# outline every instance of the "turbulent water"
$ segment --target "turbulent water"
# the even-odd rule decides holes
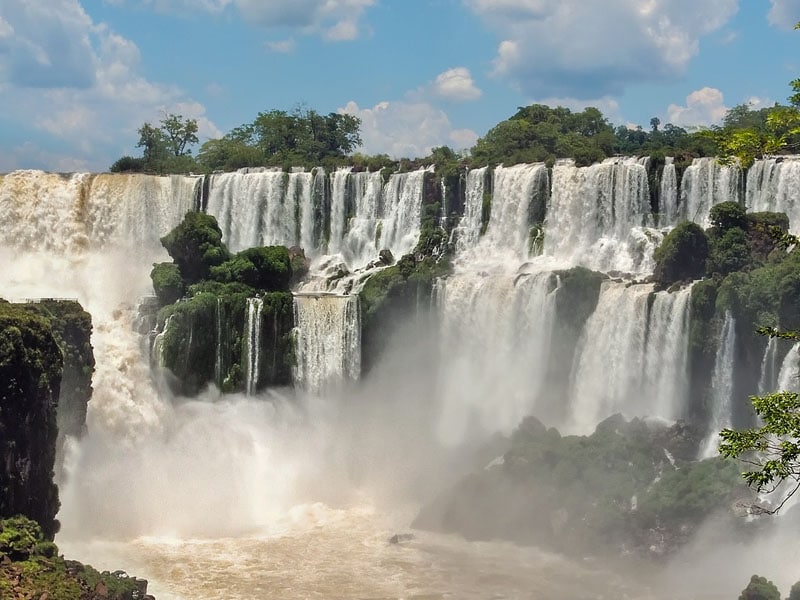
[[[77,297],[93,315],[96,368],[87,437],[67,447],[58,542],[68,556],[147,577],[158,598],[613,598],[732,597],[743,585],[712,565],[739,559],[724,543],[691,549],[664,575],[645,569],[622,576],[586,562],[576,563],[535,549],[415,532],[414,540],[389,545],[389,536],[407,531],[416,510],[464,470],[464,451],[497,433],[508,433],[529,413],[569,431],[585,433],[612,413],[673,419],[687,416],[689,288],[654,294],[652,284],[636,283],[653,270],[652,253],[667,227],[685,216],[703,223],[713,203],[744,197],[753,210],[794,210],[795,159],[759,161],[749,173],[744,194],[738,172],[701,158],[679,177],[671,160],[660,175],[658,213],[650,204],[646,160],[618,157],[588,168],[561,161],[551,171],[541,164],[475,169],[466,174],[463,216],[453,232],[455,271],[437,284],[433,311],[442,327],[408,339],[401,332],[382,363],[361,383],[360,312],[354,296],[345,293],[363,282],[366,266],[385,247],[398,257],[412,250],[419,236],[427,169],[391,175],[349,169],[300,171],[249,170],[200,178],[17,172],[0,177],[0,260],[0,295],[13,300],[37,297]],[[234,251],[256,244],[299,245],[313,261],[315,278],[295,298],[297,364],[294,389],[255,393],[260,360],[259,301],[251,300],[245,332],[248,395],[221,396],[213,387],[194,400],[173,398],[152,372],[133,327],[138,297],[150,294],[150,264],[168,259],[158,240],[189,211],[200,208],[217,217],[226,242]],[[577,265],[629,275],[602,283],[597,304],[572,349],[557,334],[563,270]],[[740,558],[748,573],[762,565],[786,590],[797,576],[798,556],[755,545]],[[714,428],[727,422],[723,385],[734,369],[732,319],[719,338]],[[797,350],[791,350],[777,375],[777,358],[765,352],[763,381],[791,384],[797,379]],[[321,273],[328,268],[352,271],[334,294],[322,294]],[[225,340],[224,315],[217,314],[217,339]]]

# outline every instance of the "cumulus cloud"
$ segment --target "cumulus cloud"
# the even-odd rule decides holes
[[[260,0],[233,0],[243,17],[254,24],[266,27],[283,27],[298,28],[307,33],[318,33],[327,39],[334,41],[351,40],[358,37],[360,19],[365,10],[375,4],[375,0],[271,0],[267,2]]]
[[[604,2],[586,2],[582,0],[464,0],[465,4],[499,34],[500,38],[493,71],[496,76],[508,79],[523,92],[534,97],[551,96],[581,98],[594,98],[621,93],[627,84],[638,81],[674,78],[683,74],[693,56],[698,53],[700,38],[721,28],[738,10],[739,0],[608,0]]]
[[[5,73],[10,84],[31,87],[52,87],[56,86],[89,87],[94,83],[94,71],[92,47],[89,38],[90,18],[76,1],[58,0],[47,3],[18,0],[4,0],[0,13],[0,72]]]
[[[724,98],[722,92],[715,88],[706,87],[694,91],[686,97],[686,106],[670,104],[667,110],[668,114],[668,121],[676,125],[685,127],[700,126],[706,126],[721,122],[728,110],[724,103]]]
[[[69,161],[44,153],[35,154],[29,149],[22,156],[36,166],[61,170],[66,164],[85,165],[93,169],[104,169],[122,153],[131,152],[138,127],[146,120],[157,121],[163,112],[174,112],[197,119],[201,135],[218,136],[220,131],[207,117],[203,106],[191,100],[176,86],[149,81],[140,72],[140,53],[136,44],[101,23],[94,23],[77,0],[49,0],[46,11],[38,7],[44,4],[17,0],[6,0],[2,6],[3,31],[11,31],[11,41],[0,47],[0,72],[11,75],[0,91],[0,100],[6,111],[5,116],[21,123],[29,123],[45,135],[61,140],[60,145],[71,148],[74,157]],[[119,139],[130,139],[130,149],[115,147]],[[15,76],[19,71],[29,69],[32,60],[39,65],[31,72]],[[25,56],[25,51],[36,49],[33,55]],[[45,160],[53,161],[48,165],[40,165]]]
[[[371,154],[385,153],[394,158],[406,157],[411,158],[427,156],[433,147],[447,145],[459,150],[472,146],[478,138],[476,133],[467,129],[454,129],[448,117],[444,112],[425,102],[402,101],[392,102],[384,101],[370,108],[361,108],[353,100],[338,111],[361,118],[362,151]]]
[[[462,67],[456,67],[445,71],[437,76],[433,84],[433,90],[436,95],[450,101],[461,102],[475,100],[481,97],[482,92],[475,84],[469,69]]]
[[[770,24],[779,28],[787,30],[792,29],[797,22],[800,21],[800,4],[795,0],[770,0],[771,7],[768,13],[768,20]]]
[[[177,12],[188,12],[200,10],[213,13],[220,13],[233,6],[246,21],[254,25],[267,28],[284,28],[297,29],[306,34],[316,34],[332,41],[352,40],[358,37],[361,31],[360,20],[365,10],[374,5],[376,0],[144,0],[144,3],[160,11]],[[121,3],[126,0],[114,0],[114,3]]]

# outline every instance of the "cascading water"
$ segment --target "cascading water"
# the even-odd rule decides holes
[[[469,170],[466,177],[466,183],[464,213],[453,233],[455,239],[457,255],[462,255],[477,244],[481,231],[483,206],[485,191],[486,175],[488,167]]]
[[[678,204],[679,192],[676,170],[673,157],[666,157],[664,166],[662,171],[659,192],[659,207],[658,226],[673,226],[677,224],[679,215],[679,208]]]
[[[333,178],[333,190],[331,236],[328,253],[340,253],[346,263],[353,268],[362,267],[378,256],[379,230],[382,215],[380,211],[383,189],[383,178],[380,172],[364,172],[354,173],[349,169],[340,169],[335,172]]]
[[[244,333],[245,346],[244,347],[244,354],[246,393],[249,397],[256,393],[259,380],[259,376],[261,364],[260,356],[262,341],[261,331],[263,302],[263,298],[249,298],[247,302],[247,310],[246,329]]]
[[[572,160],[558,161],[553,170],[552,195],[546,225],[544,253],[570,266],[578,264],[602,271],[612,270],[636,273],[650,272],[653,268],[652,252],[662,238],[657,231],[644,228],[652,221],[646,168],[634,158],[613,158],[588,167],[576,167]]]
[[[511,278],[504,274],[492,276],[467,273],[453,276],[442,282],[437,290],[437,298],[442,316],[441,355],[442,364],[438,393],[441,410],[438,429],[441,439],[447,444],[456,444],[472,438],[478,433],[497,431],[509,432],[542,401],[541,392],[547,373],[550,342],[555,315],[556,278],[550,271]]]
[[[704,227],[708,226],[708,219],[710,208],[714,205],[728,201],[739,202],[741,191],[741,170],[736,166],[721,165],[714,157],[694,158],[692,163],[684,172],[681,184],[680,218],[695,222]]]
[[[298,215],[302,207],[311,208],[311,201],[313,177],[311,173],[299,172],[287,173],[274,169],[254,170],[244,169],[237,172],[210,175],[208,198],[206,211],[217,219],[223,234],[223,239],[231,250],[236,251],[256,246],[273,245],[293,246],[300,244],[302,223],[308,223],[309,217],[302,213],[298,223]],[[309,238],[309,232],[305,231],[305,237]]]
[[[295,382],[298,387],[314,394],[333,391],[344,383],[358,379],[360,372],[361,351],[360,336],[360,315],[357,297],[328,294],[296,294],[294,298],[296,334],[296,363],[294,375]]]
[[[777,387],[777,391],[785,391],[800,392],[800,344],[795,344],[787,354],[783,362],[778,376]]]
[[[383,218],[379,245],[379,249],[388,248],[396,258],[402,256],[413,250],[419,238],[424,179],[427,173],[433,173],[433,167],[426,169],[421,169],[412,172],[392,175],[384,188],[383,211]]]
[[[684,415],[687,396],[687,349],[690,287],[675,293],[658,292],[651,301],[652,285],[627,285],[623,283],[604,282],[597,308],[589,319],[577,351],[572,380],[570,430],[588,434],[600,420],[619,411],[629,417],[651,416],[674,420]]]
[[[800,230],[800,173],[800,157],[794,156],[758,160],[748,170],[745,202],[748,210],[755,212],[769,211],[785,213],[789,217],[790,229],[796,235]]]
[[[526,260],[529,254],[530,239],[530,215],[531,205],[542,188],[547,189],[548,175],[546,167],[542,162],[528,165],[524,164],[507,167],[499,166],[495,168],[493,175],[491,216],[484,235],[481,240],[481,252],[489,252],[494,256],[501,252],[508,253],[507,260],[520,262]],[[539,198],[539,202],[545,202],[547,198]]]
[[[725,428],[730,428],[732,423],[730,407],[733,389],[733,378],[735,339],[735,321],[729,312],[726,312],[718,347],[711,384],[711,405],[710,426],[706,440],[701,447],[701,458],[707,458],[716,455],[719,441],[718,432]]]
[[[758,385],[758,394],[762,395],[775,390],[779,380],[779,372],[777,368],[777,358],[779,342],[779,338],[770,338],[766,347],[761,366],[761,373]]]

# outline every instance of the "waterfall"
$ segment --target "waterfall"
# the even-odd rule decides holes
[[[480,236],[482,223],[482,213],[487,167],[467,171],[465,196],[464,213],[454,231],[454,236],[456,244],[456,255],[462,255],[474,246],[478,241]]]
[[[278,244],[292,245],[296,244],[296,208],[285,200],[288,175],[279,169],[257,170],[244,169],[237,172],[210,175],[207,212],[216,218],[223,235],[223,240],[232,251],[238,251],[251,247]]]
[[[708,219],[710,208],[714,205],[727,201],[738,202],[740,198],[741,170],[735,166],[720,165],[714,157],[694,158],[692,163],[684,172],[681,184],[680,217],[697,223],[704,227],[709,225]]]
[[[778,391],[785,391],[800,392],[800,344],[795,344],[787,354],[782,364],[778,377],[777,387]]]
[[[377,247],[379,240],[378,231],[383,183],[383,178],[380,172],[373,173],[367,172],[349,174],[353,194],[352,203],[354,210],[354,215],[349,219],[348,228],[340,247],[346,263],[353,268],[361,267],[377,257],[379,252],[382,248]]]
[[[770,337],[761,362],[761,372],[758,385],[758,394],[763,395],[775,391],[777,385],[779,380],[779,373],[777,369],[777,359],[779,340],[775,337]]]
[[[691,286],[688,286],[675,293],[660,292],[654,295],[650,311],[647,330],[648,334],[645,349],[645,369],[643,375],[643,389],[650,401],[646,403],[649,414],[672,420],[676,420],[685,416],[685,408],[688,395],[688,346],[690,315]]]
[[[261,317],[263,306],[263,298],[249,298],[247,301],[247,316],[244,334],[244,354],[245,374],[246,392],[249,397],[256,394],[259,381],[261,363],[260,359],[261,345],[261,329],[262,321]]]
[[[748,170],[745,202],[748,210],[755,212],[768,211],[785,213],[789,218],[792,233],[800,233],[800,157],[796,156],[783,157],[758,160]]]
[[[588,167],[576,167],[572,160],[558,161],[553,170],[552,195],[546,225],[544,253],[570,266],[578,264],[601,271],[613,270],[640,273],[653,271],[652,252],[661,240],[658,232],[643,228],[652,221],[646,168],[634,158],[613,158]]]
[[[223,379],[222,374],[227,371],[224,363],[225,349],[225,335],[227,331],[223,324],[224,317],[221,297],[217,297],[216,302],[215,316],[216,324],[216,342],[215,365],[215,382],[218,387],[222,389]]]
[[[719,442],[719,431],[732,426],[731,409],[731,404],[733,389],[733,378],[735,339],[735,321],[729,312],[726,313],[717,351],[711,385],[710,425],[706,441],[702,444],[701,458],[708,458],[716,455]]]
[[[442,322],[441,343],[441,366],[437,396],[442,407],[438,429],[440,437],[446,443],[457,443],[471,438],[472,433],[510,432],[522,418],[538,408],[545,408],[542,395],[547,370],[553,324],[555,320],[556,279],[549,271],[510,277],[504,274],[491,276],[486,274],[462,273],[438,282],[436,292]]]
[[[534,164],[522,164],[509,167],[497,166],[493,172],[492,201],[490,217],[485,234],[480,241],[480,254],[490,254],[494,256],[504,252],[509,255],[509,260],[525,261],[529,254],[530,218],[531,204],[536,198],[537,191],[548,188],[548,172],[543,162]],[[480,223],[480,212],[477,217]],[[539,202],[547,200],[539,198]]]
[[[424,189],[424,180],[425,174],[434,172],[432,167],[407,173],[392,174],[384,189],[384,198],[383,219],[379,245],[379,249],[388,248],[396,258],[409,253],[413,250],[419,238],[422,202]]]
[[[666,157],[660,184],[659,199],[659,212],[660,210],[659,223],[660,226],[673,226],[677,224],[679,215],[678,198],[678,185],[675,165],[673,157]]]
[[[33,171],[18,171],[5,175],[0,181],[0,212],[4,217],[4,225],[0,234],[0,245],[31,250],[47,250],[59,254],[78,255],[93,249],[115,246],[152,253],[154,249],[161,253],[159,238],[180,222],[185,213],[193,209],[196,195],[202,181],[199,177],[110,174],[95,175],[84,173],[62,175]]]
[[[314,173],[301,170],[290,172],[288,178],[286,203],[289,210],[295,210],[296,231],[292,245],[288,243],[282,244],[287,246],[307,244],[309,255],[314,254],[316,247],[314,236]]]
[[[330,237],[328,245],[328,254],[340,253],[346,227],[347,214],[346,205],[348,194],[348,186],[353,167],[344,167],[336,170],[331,176],[331,204],[330,227]]]
[[[166,318],[162,331],[158,332],[153,339],[150,357],[150,364],[156,366],[162,369],[165,365],[163,346],[164,338],[167,332],[172,316]]]
[[[357,380],[360,375],[361,362],[360,315],[357,295],[345,296],[329,294],[295,294],[294,301],[296,336],[296,364],[294,372],[295,386],[315,394],[335,390],[347,381]]]
[[[690,287],[675,293],[660,292],[655,294],[651,285],[629,285],[604,281],[596,310],[589,319],[577,349],[572,379],[571,408],[571,429],[583,433],[590,432],[599,421],[617,412],[633,417],[651,416],[674,420],[684,415],[687,398],[687,366]]]

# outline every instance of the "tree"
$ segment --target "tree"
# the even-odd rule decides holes
[[[745,104],[733,108],[725,118],[723,128],[718,127],[708,130],[704,133],[715,142],[718,148],[719,160],[724,163],[738,162],[743,168],[749,168],[755,160],[768,155],[777,154],[795,149],[800,145],[800,78],[790,82],[793,93],[789,98],[790,106],[777,105],[765,111],[756,111],[754,115]],[[800,22],[793,27],[800,30]]]
[[[650,121],[651,128],[653,133],[658,132],[658,128],[660,124],[660,119],[656,117],[652,117]]]
[[[739,600],[781,600],[780,593],[775,584],[763,577],[754,574],[747,586],[739,596]]]
[[[159,128],[146,121],[138,130],[139,138],[137,146],[143,149],[143,155],[141,159],[124,157],[113,164],[112,171],[135,170],[158,173],[190,171],[195,165],[187,146],[198,143],[197,135],[198,127],[196,119],[184,118],[180,115],[168,114],[161,119]]]
[[[138,131],[140,137],[136,147],[143,148],[143,158],[146,165],[154,165],[162,161],[168,156],[167,139],[163,131],[159,128],[155,127],[146,121]]]
[[[197,136],[198,126],[196,119],[183,118],[182,116],[170,113],[161,119],[161,130],[166,144],[173,156],[183,156],[191,153],[187,149],[188,145],[197,144],[199,140]]]

